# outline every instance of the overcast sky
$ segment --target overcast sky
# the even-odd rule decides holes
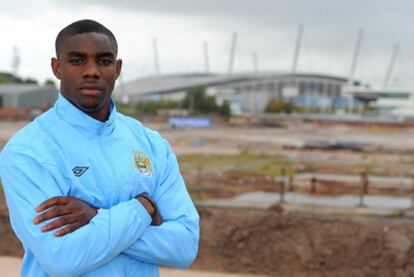
[[[253,71],[252,53],[257,51],[259,71],[290,71],[299,23],[304,23],[304,33],[297,71],[312,72],[348,76],[359,28],[363,28],[363,40],[356,70],[355,77],[374,85],[382,85],[396,43],[400,46],[390,82],[400,86],[414,86],[414,0],[393,1],[381,0],[291,0],[287,1],[267,0],[211,0],[207,1],[189,0],[92,0],[84,1],[78,0],[66,1],[48,0],[14,1],[0,0],[0,24],[2,32],[0,47],[0,71],[11,71],[13,47],[17,47],[20,58],[19,74],[23,77],[33,77],[42,82],[48,78],[54,79],[50,69],[50,59],[54,54],[54,41],[57,34],[62,28],[74,21],[86,18],[97,20],[113,31],[119,43],[119,57],[124,60],[123,79],[128,80],[155,74],[152,41],[155,36],[158,42],[161,73],[204,72],[203,41],[209,41],[210,71],[215,72],[226,72],[228,68],[231,39],[231,34],[236,31],[238,35],[234,72]]]

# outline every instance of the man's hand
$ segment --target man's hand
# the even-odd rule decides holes
[[[145,197],[141,196],[137,196],[136,198],[144,207],[147,211],[151,217],[153,217],[155,212],[155,209],[150,201]]]
[[[150,195],[140,194],[142,195],[138,195],[136,198],[144,207],[147,211],[151,217],[152,219],[151,225],[158,226],[162,224],[163,223],[163,219],[156,206],[156,203],[149,199],[152,199],[148,196]]]
[[[39,224],[44,221],[59,217],[59,218],[49,223],[41,228],[41,232],[48,232],[59,228],[65,226],[65,227],[55,232],[54,235],[58,237],[63,236],[76,230],[89,223],[92,218],[97,214],[97,209],[85,202],[76,198],[59,196],[48,199],[45,201],[36,208],[36,212],[44,212],[33,219],[33,224]]]

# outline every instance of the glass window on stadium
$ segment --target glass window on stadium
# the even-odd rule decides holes
[[[304,83],[303,81],[299,83],[299,95],[302,96],[305,94],[306,85],[305,82]]]
[[[312,91],[316,89],[316,84],[314,82],[310,82],[308,85],[310,91],[311,90]]]
[[[285,85],[285,83],[283,82],[279,82],[278,87],[279,92],[281,93]]]
[[[332,84],[330,83],[328,83],[327,86],[326,90],[327,88],[327,94],[330,98],[331,97],[333,96],[332,89]]]
[[[275,86],[273,82],[269,83],[268,82],[267,88],[269,92],[273,92],[275,90]]]
[[[340,93],[341,89],[339,85],[336,85],[335,88],[335,93],[336,97],[340,97]]]

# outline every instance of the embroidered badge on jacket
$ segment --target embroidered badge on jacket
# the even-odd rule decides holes
[[[140,151],[133,151],[135,165],[138,170],[138,172],[140,175],[147,176],[152,176],[153,174],[151,165],[149,160],[145,153]]]

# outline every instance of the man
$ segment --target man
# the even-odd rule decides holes
[[[107,28],[92,20],[80,20],[61,30],[56,40],[56,58],[51,59],[53,72],[60,81],[60,94],[54,107],[39,117],[16,134],[3,149],[0,156],[0,173],[10,214],[11,223],[25,250],[21,274],[27,276],[158,276],[158,266],[187,267],[194,259],[198,250],[199,230],[199,218],[180,174],[176,158],[167,142],[156,132],[146,128],[138,121],[118,113],[111,97],[115,82],[121,71],[122,61],[117,58],[117,43],[115,37]]]

